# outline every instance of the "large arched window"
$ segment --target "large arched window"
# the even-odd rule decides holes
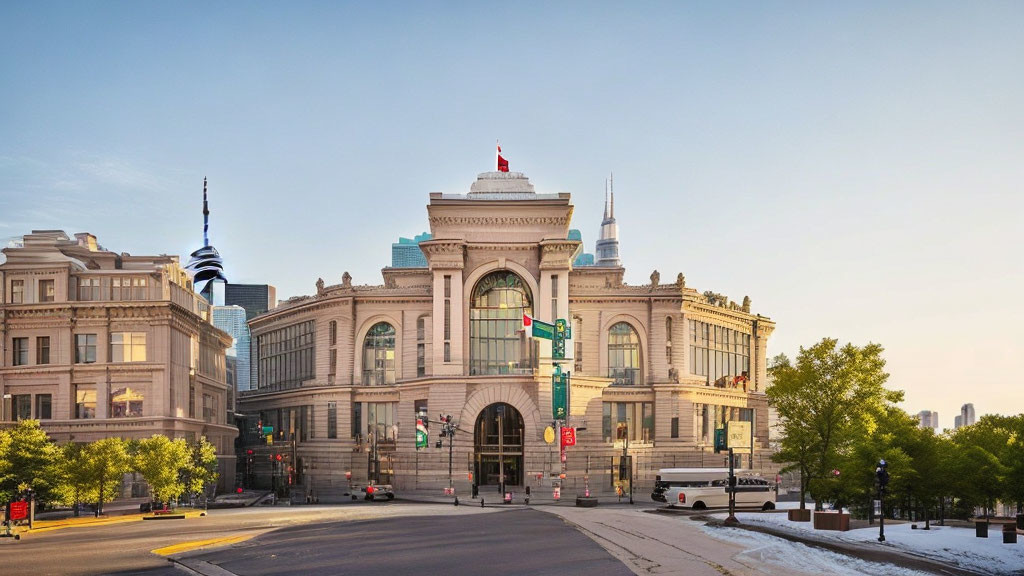
[[[614,379],[613,385],[642,385],[639,338],[637,333],[631,325],[625,322],[618,322],[610,328],[608,338],[608,377]]]
[[[395,329],[391,324],[384,322],[378,322],[367,333],[364,340],[363,363],[363,384],[368,386],[373,385],[386,385],[395,383]]]
[[[528,343],[522,332],[522,314],[532,315],[532,301],[528,288],[518,276],[508,271],[497,271],[484,276],[477,284],[472,293],[470,307],[470,374],[503,374],[516,373],[521,369],[533,369],[532,341]]]

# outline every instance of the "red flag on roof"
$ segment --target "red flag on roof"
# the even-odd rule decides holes
[[[531,327],[533,319],[528,315],[524,313],[523,316],[523,325],[524,329],[529,328]]]
[[[501,152],[501,148],[499,143],[497,146],[497,167],[498,171],[503,172],[509,172],[509,165],[507,160],[502,157]]]

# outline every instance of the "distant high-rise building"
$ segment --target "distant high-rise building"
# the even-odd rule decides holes
[[[919,421],[919,427],[926,428],[939,429],[939,424],[938,413],[934,411],[924,410],[918,413],[917,417]]]
[[[596,266],[617,267],[621,266],[619,251],[618,229],[614,214],[614,195],[613,180],[610,180],[610,189],[606,189],[606,201],[600,236],[596,244]]]
[[[574,256],[573,265],[574,268],[589,266],[594,266],[595,262],[595,258],[593,254],[583,252],[582,235],[580,231],[576,229],[570,229],[566,239],[571,240],[580,241],[581,244]]]
[[[961,426],[970,426],[976,422],[975,411],[974,407],[972,403],[965,403],[961,408]]]
[[[225,306],[239,306],[245,310],[245,323],[253,318],[276,307],[276,288],[270,285],[260,284],[226,284],[225,289]],[[237,388],[241,390],[250,390],[258,388],[258,374],[255,363],[250,361],[255,354],[255,350],[250,340],[249,351],[249,357],[250,365],[248,369],[248,379],[246,388]]]
[[[419,246],[420,242],[431,240],[433,236],[429,233],[425,232],[421,234],[411,238],[400,237],[398,242],[392,244],[392,258],[391,267],[396,268],[407,268],[426,267],[427,263],[426,258]]]
[[[957,415],[954,419],[954,429],[959,429],[963,424],[963,418],[961,415]]]
[[[226,284],[225,289],[225,306],[240,306],[246,311],[246,322],[254,317],[276,307],[276,288],[270,285],[258,284]]]
[[[232,347],[227,350],[227,357],[234,358],[235,368],[235,379],[233,388],[236,392],[250,390],[250,369],[251,363],[250,334],[246,321],[246,310],[240,306],[233,305],[229,306],[217,306],[213,308],[213,325],[229,334],[234,338]],[[229,386],[233,383],[229,379]]]

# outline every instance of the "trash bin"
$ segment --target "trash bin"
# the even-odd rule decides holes
[[[978,520],[976,523],[976,538],[988,538],[988,525],[986,521],[982,520]]]
[[[1008,523],[1003,525],[1003,529],[1002,531],[1004,544],[1017,544],[1017,538],[1016,525],[1012,523]]]
[[[1024,530],[1024,514],[1017,514],[1016,517],[1016,525],[1017,529],[1022,530]]]

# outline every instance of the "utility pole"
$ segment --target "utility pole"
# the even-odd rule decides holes
[[[728,501],[729,507],[729,513],[727,518],[724,523],[731,526],[739,524],[738,520],[735,516],[735,502],[736,480],[734,464],[734,448],[728,448],[729,460],[729,468],[728,487],[729,497]]]

